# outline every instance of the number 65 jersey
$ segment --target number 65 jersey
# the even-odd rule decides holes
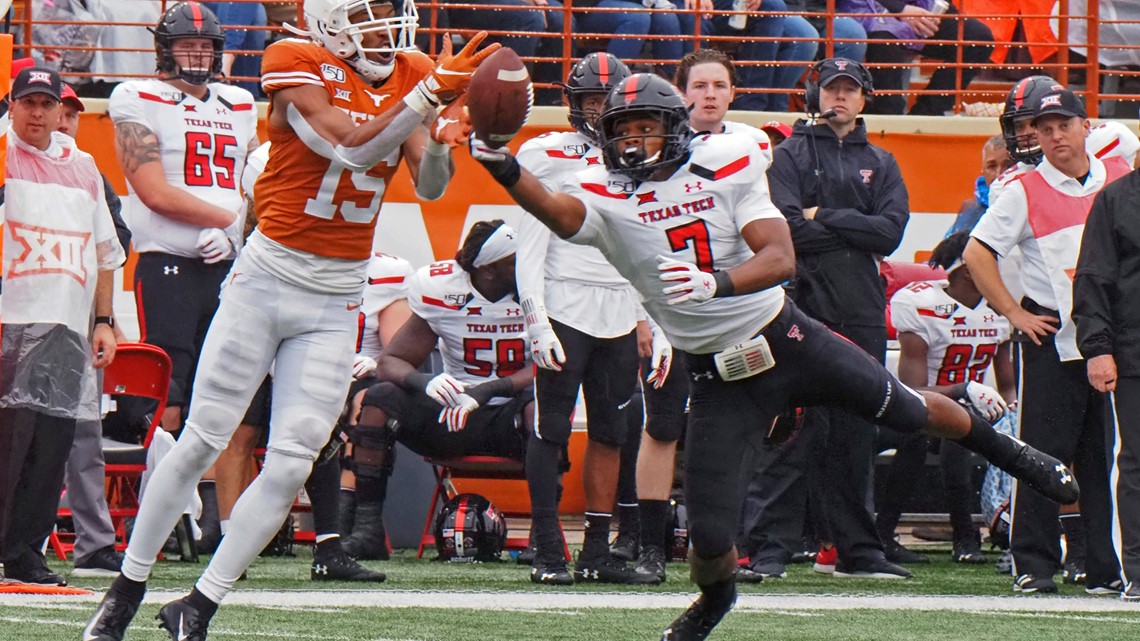
[[[473,287],[469,275],[453,259],[432,264],[418,270],[410,277],[408,287],[408,303],[413,313],[426,321],[437,336],[444,363],[444,371],[467,385],[476,385],[497,378],[507,377],[531,365],[526,340],[525,326],[520,304],[509,295],[498,301],[488,301]],[[509,399],[495,398],[490,404],[502,403]]]
[[[999,344],[1010,339],[1011,331],[1008,321],[992,309],[984,299],[972,310],[946,294],[947,281],[921,281],[912,283],[895,294],[890,301],[892,323],[899,332],[911,332],[923,339],[928,347],[927,359],[928,379],[932,385],[955,385],[969,380],[990,385],[985,379]]]

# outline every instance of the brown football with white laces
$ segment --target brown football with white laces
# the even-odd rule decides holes
[[[510,141],[524,126],[533,102],[533,88],[529,74],[524,63],[513,50],[507,47],[503,47],[482,62],[472,76],[468,90],[467,108],[475,134],[491,147],[498,148]]]

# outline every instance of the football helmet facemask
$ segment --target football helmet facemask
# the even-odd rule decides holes
[[[1050,76],[1036,75],[1020,80],[1008,93],[1003,112],[999,119],[1003,137],[1009,154],[1015,161],[1035,165],[1041,162],[1043,155],[1034,130],[1030,130],[1018,136],[1017,129],[1018,121],[1031,119],[1040,94],[1062,86]]]
[[[307,35],[338,57],[349,62],[359,74],[371,83],[386,79],[394,69],[395,55],[399,52],[414,50],[419,16],[413,0],[304,0],[303,9],[308,30],[303,33],[293,27],[293,32]],[[380,47],[364,47],[364,34],[379,33],[387,37]],[[395,11],[388,16],[381,8],[391,6]],[[379,60],[370,60],[367,54],[377,54]]]
[[[689,144],[693,135],[689,122],[689,110],[678,90],[667,80],[654,74],[634,74],[619,83],[609,94],[604,112],[598,119],[596,127],[599,132],[605,163],[608,169],[637,181],[649,180],[659,169],[679,166],[689,158]],[[656,119],[663,127],[663,134],[645,136],[640,134],[620,135],[616,132],[618,124],[629,119],[646,117]],[[621,149],[623,140],[661,137],[662,148],[650,155],[644,146],[632,146]]]
[[[597,114],[589,114],[582,108],[582,102],[586,96],[597,94],[608,95],[614,86],[632,74],[625,63],[612,54],[603,52],[593,52],[580,59],[573,67],[568,75],[566,83],[562,84],[563,94],[569,110],[569,122],[577,132],[595,144],[599,144],[600,137],[596,127]]]
[[[156,52],[157,70],[161,79],[180,79],[192,85],[202,85],[221,77],[224,35],[219,22],[214,13],[204,6],[196,2],[180,2],[167,9],[153,30]],[[193,66],[184,66],[177,61],[173,49],[174,42],[186,38],[205,38],[211,41],[212,51],[179,54],[192,62]]]

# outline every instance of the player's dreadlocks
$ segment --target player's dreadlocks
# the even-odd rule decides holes
[[[928,263],[932,267],[939,267],[943,269],[947,269],[957,261],[961,260],[962,255],[970,237],[969,231],[960,231],[942,240],[934,249]]]
[[[489,221],[480,221],[473,224],[463,244],[455,256],[455,260],[463,270],[473,274],[475,268],[473,264],[487,239],[501,226],[506,223],[501,219],[496,219]]]

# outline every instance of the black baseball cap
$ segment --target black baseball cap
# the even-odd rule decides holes
[[[823,60],[819,63],[818,84],[821,88],[826,86],[835,79],[841,77],[847,77],[851,79],[861,88],[865,91],[871,89],[867,84],[865,69],[860,63],[846,58],[836,57]]]
[[[1032,122],[1036,123],[1037,120],[1043,116],[1053,114],[1069,117],[1087,118],[1087,112],[1081,100],[1070,90],[1062,88],[1056,88],[1040,95],[1033,107],[1033,115]]]
[[[30,67],[20,70],[15,79],[10,96],[15,100],[36,93],[44,93],[53,97],[58,101],[62,101],[62,84],[60,76],[55,70],[43,67]]]

